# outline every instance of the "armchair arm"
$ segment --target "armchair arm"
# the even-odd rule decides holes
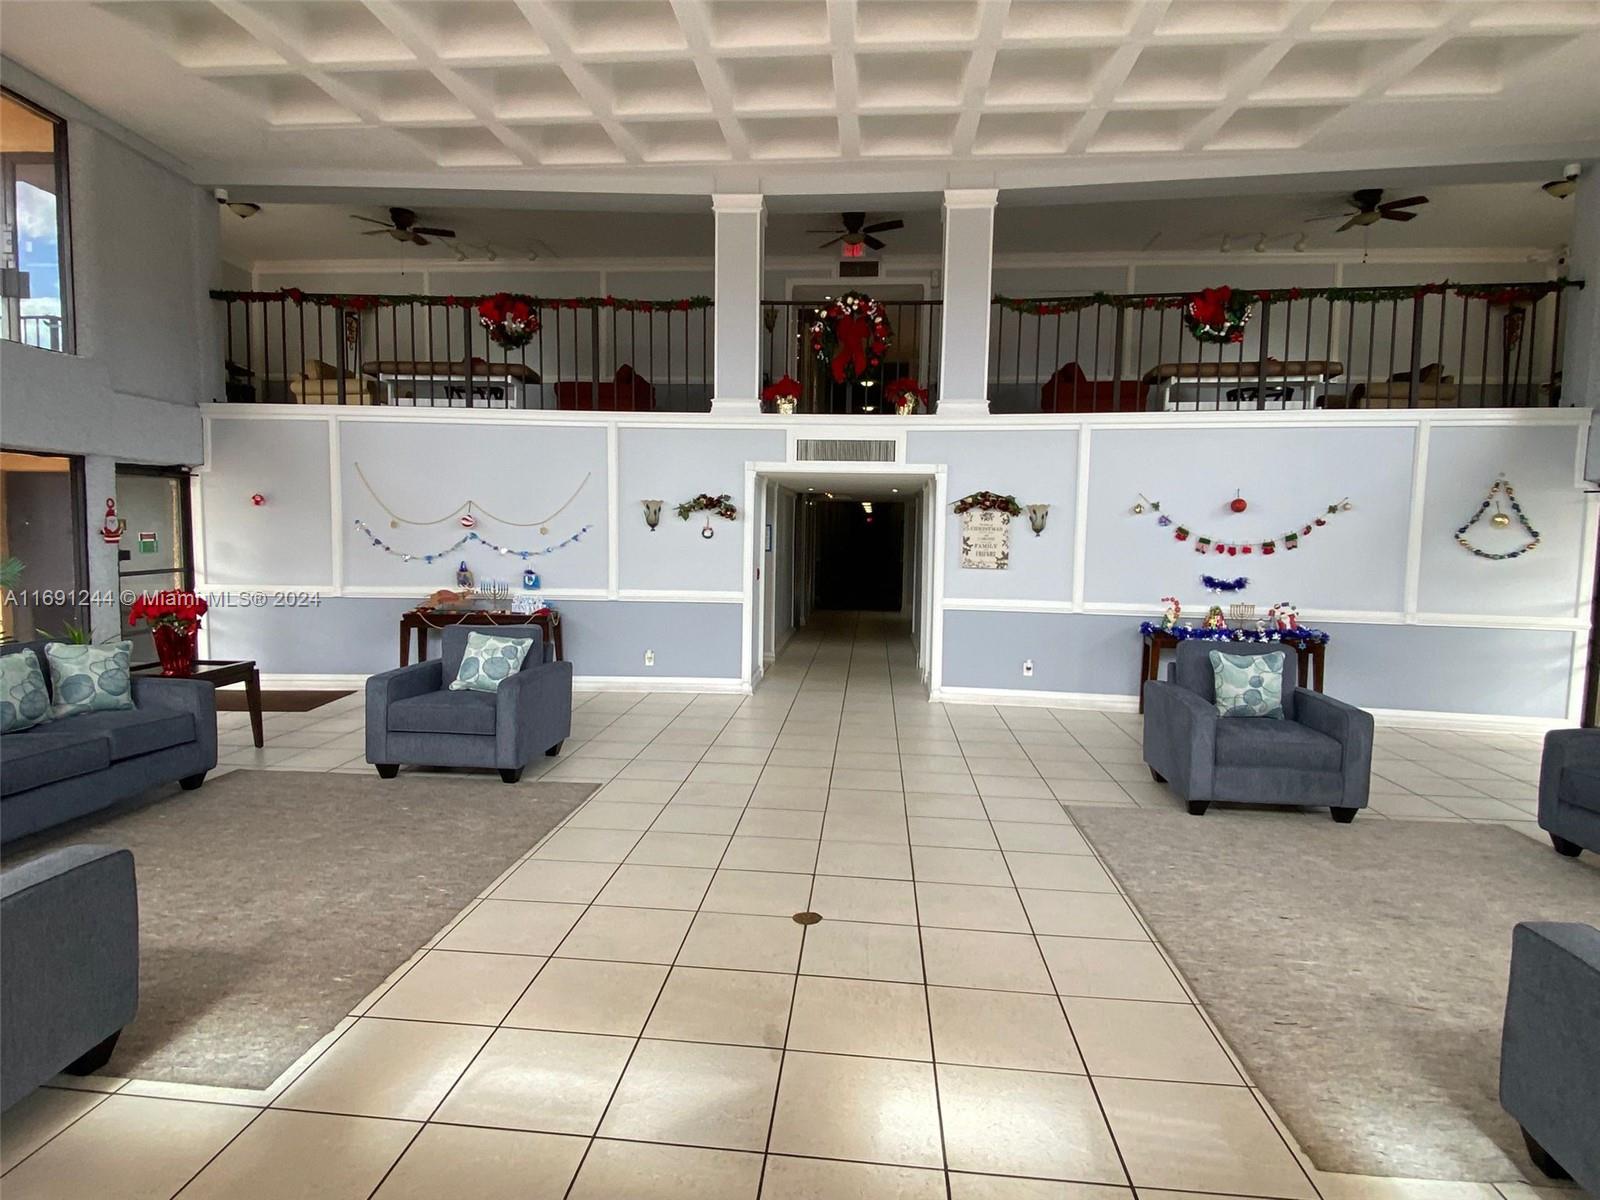
[[[1593,1035],[1600,1026],[1600,930],[1577,923],[1525,922],[1515,926],[1501,1048],[1500,1101],[1507,1111],[1568,1170],[1580,1187],[1592,1189],[1600,1182],[1600,1043]]]
[[[6,935],[0,942],[0,1004],[6,1015],[0,1033],[0,1107],[6,1107],[126,1025],[137,1009],[139,946],[137,897],[133,856],[125,849],[77,844],[48,853],[0,875],[0,916]]]
[[[1600,729],[1560,729],[1546,733],[1542,754],[1538,794],[1540,819],[1544,819],[1556,806],[1562,771],[1571,768],[1600,770]]]
[[[1374,740],[1374,720],[1370,713],[1344,702],[1306,688],[1296,688],[1294,692],[1294,718],[1297,723],[1333,738],[1340,743],[1342,750],[1341,772],[1343,797],[1341,807],[1366,807],[1370,793],[1372,752]]]
[[[520,766],[568,737],[571,730],[573,663],[563,661],[541,663],[525,667],[501,683],[496,694],[496,757],[512,766]]]
[[[396,701],[439,690],[443,685],[443,659],[434,659],[370,676],[366,682],[365,735],[368,762],[384,764],[392,761],[387,752],[388,731],[387,712],[390,705]]]
[[[216,766],[218,745],[215,686],[200,680],[137,675],[132,678],[132,696],[137,708],[162,709],[190,712],[194,719],[197,747],[203,755],[206,771]]]
[[[1148,680],[1145,684],[1145,715],[1144,754],[1146,762],[1167,778],[1187,801],[1211,800],[1215,767],[1215,744],[1217,723],[1220,718],[1213,704],[1194,692],[1175,683]]]

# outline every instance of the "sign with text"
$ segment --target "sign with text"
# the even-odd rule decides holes
[[[961,569],[982,569],[1003,570],[1009,566],[1011,515],[997,510],[970,509],[961,514],[962,521],[960,563]]]

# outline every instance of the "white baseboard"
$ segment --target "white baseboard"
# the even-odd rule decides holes
[[[262,673],[261,678],[261,687],[271,689],[316,691],[325,690],[359,690],[364,688],[368,674],[319,674],[303,675]]]
[[[1087,709],[1118,712],[1137,712],[1137,696],[1129,695],[1028,690],[989,689],[945,686],[930,693],[930,701],[944,703]]]
[[[624,676],[575,676],[574,691],[581,692],[619,691],[698,692],[721,694],[747,694],[753,689],[738,678]],[[262,687],[289,690],[359,690],[364,688],[368,674],[324,674],[314,675],[262,674]]]
[[[1562,718],[1550,718],[1443,712],[1424,710],[1373,709],[1368,709],[1378,725],[1429,728],[1467,732],[1541,734],[1554,729],[1574,727],[1576,723]]]

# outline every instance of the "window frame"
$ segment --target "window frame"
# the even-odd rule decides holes
[[[75,320],[76,314],[72,233],[68,125],[66,119],[8,87],[0,86],[0,95],[30,110],[51,123],[53,134],[53,147],[50,158],[56,172],[56,218],[61,300],[61,344],[59,349],[45,351],[73,355],[77,353]],[[15,229],[15,175],[11,167],[11,156],[5,156],[4,166],[0,168],[0,188],[4,192],[3,203]],[[0,337],[26,345],[22,338],[11,339],[0,330]],[[20,311],[18,317],[19,335],[21,316]]]

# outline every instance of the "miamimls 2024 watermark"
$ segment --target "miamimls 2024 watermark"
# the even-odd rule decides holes
[[[204,600],[210,609],[249,608],[263,609],[319,607],[325,598],[319,590],[244,589],[202,589],[191,592],[167,590],[152,592],[143,589],[11,588],[0,592],[0,601],[9,606],[60,607],[65,606],[88,607],[117,606],[123,608],[129,607],[142,595]]]

